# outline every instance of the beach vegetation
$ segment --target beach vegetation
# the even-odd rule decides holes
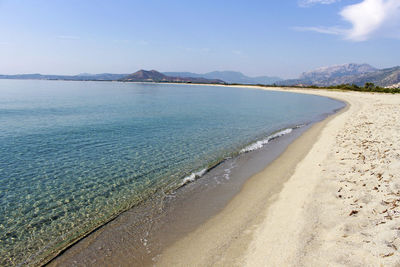
[[[369,82],[367,82],[363,86],[359,86],[355,84],[343,84],[328,86],[305,85],[299,85],[285,86],[273,84],[274,85],[259,85],[257,86],[274,87],[295,88],[301,88],[322,89],[338,90],[349,91],[372,92],[383,93],[391,93],[393,94],[400,93],[400,88],[390,88],[378,86],[373,83]]]

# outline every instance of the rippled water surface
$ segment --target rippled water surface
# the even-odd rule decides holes
[[[168,192],[180,186],[186,177],[246,148],[251,143],[264,138],[277,130],[313,121],[343,106],[342,102],[315,96],[237,88],[185,85],[99,82],[35,81],[0,80],[0,266],[33,264],[39,262],[67,244],[156,192]]]

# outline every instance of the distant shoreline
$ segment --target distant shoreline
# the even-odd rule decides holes
[[[291,85],[257,84],[224,83],[210,83],[188,82],[184,82],[156,81],[132,81],[114,80],[110,80],[70,79],[45,79],[23,78],[2,78],[0,75],[0,80],[27,80],[50,81],[56,81],[91,82],[111,82],[134,83],[164,84],[179,84],[196,85],[219,86],[238,86],[249,87],[272,88],[276,88],[276,90],[285,89],[314,89],[334,91],[351,91],[364,92],[385,93],[396,94],[400,93],[400,88],[392,87],[384,87],[376,86],[372,84],[372,87],[362,86],[358,86],[346,84],[327,86],[298,85]]]

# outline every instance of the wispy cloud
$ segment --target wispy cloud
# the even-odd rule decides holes
[[[299,6],[304,7],[308,7],[317,4],[323,4],[328,5],[326,4],[331,4],[341,1],[339,0],[300,0],[299,2]]]
[[[344,34],[344,30],[337,27],[293,27],[294,30],[299,31],[313,31],[318,33],[335,35],[339,35]]]
[[[61,35],[57,36],[58,39],[69,40],[79,40],[80,38],[79,36],[65,35]]]
[[[341,35],[346,39],[354,41],[365,41],[374,37],[379,37],[400,38],[400,0],[363,0],[362,2],[344,7],[340,13],[339,13],[343,20],[348,22],[352,25],[350,28],[328,27],[294,27],[295,30],[304,31],[312,31],[320,33],[329,34]],[[307,0],[310,1],[319,1],[317,0]]]

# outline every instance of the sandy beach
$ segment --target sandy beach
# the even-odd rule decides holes
[[[400,262],[400,123],[400,95],[297,89],[281,90],[326,96],[346,101],[349,105],[345,110],[315,125],[289,146],[285,152],[264,170],[247,181],[238,195],[218,214],[189,234],[164,250],[157,263],[158,266],[357,266],[398,266]]]

